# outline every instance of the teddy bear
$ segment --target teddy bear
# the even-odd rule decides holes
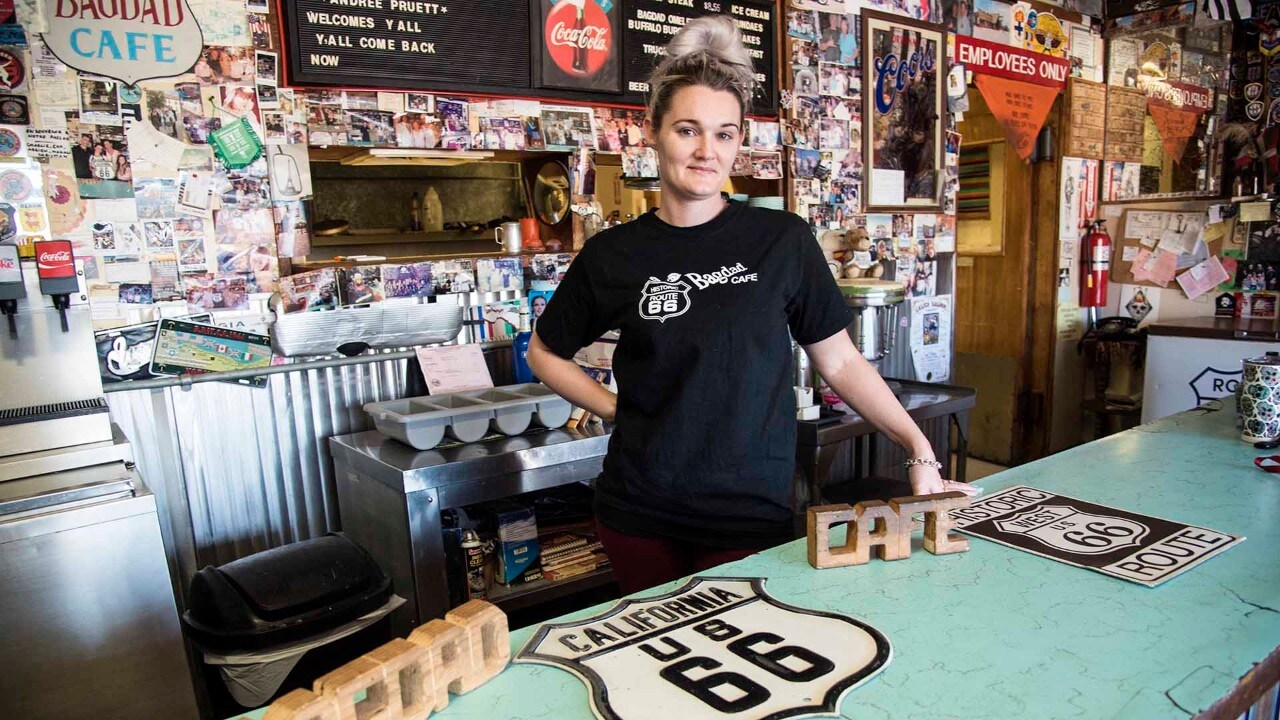
[[[842,267],[843,277],[847,279],[870,278],[880,278],[884,272],[883,264],[873,261],[871,253],[872,243],[868,231],[864,228],[854,228],[844,234],[845,251]]]

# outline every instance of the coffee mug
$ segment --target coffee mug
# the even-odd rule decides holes
[[[502,246],[506,254],[516,255],[520,254],[522,246],[522,236],[520,223],[514,222],[506,222],[495,229],[495,241]]]
[[[530,217],[519,220],[521,231],[523,244],[526,249],[533,251],[538,251],[542,249],[542,242],[540,236],[539,222],[536,218]]]

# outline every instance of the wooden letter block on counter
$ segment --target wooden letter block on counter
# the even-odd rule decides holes
[[[448,693],[461,694],[471,691],[496,676],[510,661],[509,635],[506,617],[498,607],[481,600],[471,600],[448,613],[444,620],[433,620],[417,628],[411,634],[408,640],[429,649],[434,683],[434,710],[439,711],[448,706]]]
[[[296,689],[274,701],[262,717],[262,720],[340,720],[338,707],[332,698],[303,689]]]
[[[924,548],[929,552],[937,555],[964,552],[969,551],[969,541],[962,536],[947,534],[953,526],[953,522],[949,515],[949,510],[967,507],[972,503],[970,497],[960,492],[949,492],[929,496],[934,498],[934,508],[925,512],[925,525]]]
[[[429,649],[403,639],[397,638],[364,656],[376,662],[382,667],[393,718],[402,718],[406,720],[427,720],[434,706],[434,683]]]
[[[496,606],[481,600],[472,600],[449,612],[444,619],[435,619],[415,629],[407,640],[396,639],[316,680],[313,692],[296,690],[276,700],[265,713],[262,720],[423,720],[447,707],[450,693],[461,694],[473,690],[499,674],[510,661],[509,630],[505,614]]]
[[[470,674],[470,668],[465,666],[466,657],[463,651],[465,640],[465,632],[461,627],[441,619],[435,619],[415,629],[409,636],[409,641],[428,649],[431,660],[430,664],[434,684],[433,691],[433,709],[438,712],[444,709],[449,704],[449,693],[463,694],[462,684],[466,676]]]
[[[340,720],[397,720],[396,716],[389,712],[388,690],[382,666],[365,655],[317,679],[314,684],[314,691],[333,699],[338,708]],[[358,703],[356,699],[363,691],[364,697]]]
[[[830,547],[830,529],[833,524],[856,520],[856,511],[847,503],[809,507],[807,511],[807,537],[808,559],[811,566],[820,569],[860,564],[856,553],[848,542],[842,547],[834,549]],[[863,558],[860,562],[867,562],[868,558]]]
[[[473,673],[463,684],[462,692],[468,692],[498,675],[510,661],[509,631],[505,614],[496,606],[486,602],[473,600],[458,607],[446,614],[446,621],[461,626],[467,635],[463,651],[469,654],[468,663]]]
[[[885,502],[877,500],[859,502],[855,507],[858,514],[856,525],[856,552],[865,553],[875,546],[877,558],[888,561],[906,559],[910,554],[909,535],[904,549],[899,532],[900,520],[895,510]]]
[[[875,547],[877,557],[883,560],[896,560],[908,558],[911,552],[912,515],[921,512],[925,515],[924,549],[933,554],[949,554],[967,551],[969,547],[966,538],[947,534],[952,525],[949,515],[950,510],[969,506],[970,498],[959,491],[929,495],[895,498],[886,503],[877,500],[860,502],[855,506],[840,504],[810,507],[807,512],[807,537],[808,561],[812,567],[820,569],[863,564],[869,561],[871,548]],[[848,522],[845,545],[834,549],[830,547],[830,527],[838,522]]]

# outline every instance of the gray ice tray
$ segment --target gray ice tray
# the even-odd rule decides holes
[[[440,443],[446,433],[463,442],[474,442],[484,437],[491,425],[500,433],[514,435],[525,431],[535,416],[539,424],[549,428],[557,428],[566,424],[571,412],[571,405],[544,384],[531,383],[487,389],[366,404],[363,409],[371,416],[378,431],[420,450],[431,449]]]

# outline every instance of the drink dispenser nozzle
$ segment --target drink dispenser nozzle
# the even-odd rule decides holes
[[[69,332],[66,311],[70,305],[70,295],[79,291],[77,277],[71,243],[64,240],[38,242],[34,244],[41,293],[51,296],[53,307],[59,311],[62,332]]]
[[[24,298],[26,294],[17,247],[12,245],[0,245],[0,314],[6,315],[10,339],[17,339],[17,329],[15,316],[17,312],[17,301]]]

